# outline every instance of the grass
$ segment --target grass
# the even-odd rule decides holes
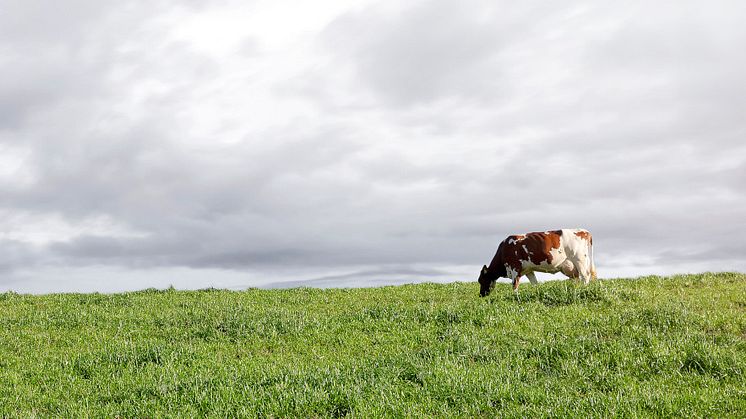
[[[14,417],[345,417],[546,417],[587,416],[746,417],[746,275],[732,273],[606,280],[584,287],[565,280],[534,286],[523,284],[516,296],[507,285],[498,285],[490,297],[479,299],[477,283],[424,284],[366,289],[334,289],[161,291],[153,290],[121,294],[58,294],[39,296],[0,293],[0,415]]]

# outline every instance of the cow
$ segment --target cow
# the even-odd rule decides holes
[[[499,244],[497,251],[489,266],[485,265],[481,270],[478,281],[480,285],[480,296],[487,296],[494,287],[496,280],[501,277],[507,278],[512,281],[513,289],[517,291],[521,275],[526,275],[532,284],[537,285],[537,281],[534,272],[554,273],[561,272],[570,278],[579,278],[587,285],[591,279],[596,279],[595,265],[593,261],[592,236],[590,232],[584,229],[562,229],[542,232],[535,232],[518,235],[510,235]]]

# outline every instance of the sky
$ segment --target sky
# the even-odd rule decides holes
[[[316,286],[325,287],[377,286],[422,281],[474,281],[507,234],[584,226],[593,233],[595,261],[600,278],[710,271],[746,271],[746,24],[746,3],[739,1],[394,1],[70,0],[66,1],[0,0],[0,292],[109,292],[173,286],[178,289]]]

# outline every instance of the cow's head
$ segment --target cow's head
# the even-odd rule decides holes
[[[480,297],[484,297],[490,294],[495,285],[497,279],[497,275],[489,272],[488,268],[485,264],[482,269],[479,276],[478,281],[480,285]]]

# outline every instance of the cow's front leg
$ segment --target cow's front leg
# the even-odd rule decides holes
[[[518,287],[521,275],[522,275],[520,266],[516,266],[514,267],[507,263],[505,265],[507,276],[512,282],[514,291],[516,291]]]
[[[534,272],[527,272],[526,275],[533,286],[534,285],[538,285],[538,282],[535,276]]]

